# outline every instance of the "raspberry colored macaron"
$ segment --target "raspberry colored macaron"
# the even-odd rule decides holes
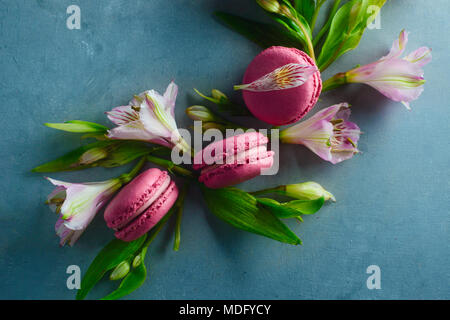
[[[156,168],[152,168],[143,172],[134,179],[121,190],[108,205],[104,213],[104,218],[108,227],[115,230],[115,237],[124,241],[132,241],[138,238],[147,232],[158,223],[174,204],[178,196],[178,190],[175,184],[171,179],[167,171],[162,171]]]
[[[284,125],[296,122],[307,114],[317,102],[322,88],[322,84],[319,71],[316,71],[306,82],[297,87],[281,90],[276,90],[263,92],[243,91],[243,97],[246,104],[251,113],[257,118],[267,123],[274,125]],[[292,63],[311,66],[315,66],[314,61],[304,52],[295,48],[290,48],[278,46],[273,46],[261,52],[249,65],[245,73],[243,80],[243,84],[248,84],[258,79],[280,67]]]
[[[205,184],[207,187],[215,189],[234,185],[253,178],[261,174],[261,170],[272,167],[274,151],[267,151],[268,138],[258,132],[250,132],[230,137],[220,141],[215,142],[209,145],[195,155],[193,168],[196,170],[201,170],[199,181]]]

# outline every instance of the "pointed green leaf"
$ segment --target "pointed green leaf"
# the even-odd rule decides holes
[[[298,13],[302,15],[308,23],[311,23],[312,17],[314,13],[315,7],[315,0],[292,0],[294,7]]]
[[[221,219],[237,228],[250,232],[271,238],[278,241],[291,244],[301,244],[301,240],[283,223],[273,214],[268,210],[263,207],[258,205],[256,198],[244,191],[234,188],[210,189],[206,187],[202,187],[203,195],[209,209],[213,213]]]
[[[291,218],[298,217],[304,214],[313,214],[319,210],[323,206],[324,202],[324,197],[313,200],[295,200],[284,203],[280,203],[274,199],[266,198],[257,198],[257,201],[269,210],[279,218]]]
[[[78,120],[71,120],[63,123],[45,123],[46,126],[55,129],[69,132],[80,133],[107,133],[108,128],[102,125],[96,123]]]
[[[375,17],[369,6],[377,6],[381,8],[387,0],[351,0],[339,9],[332,20],[329,32],[317,61],[320,69],[322,71],[343,54],[357,47],[368,24],[372,22]]]
[[[269,198],[257,198],[258,203],[270,211],[276,216],[283,219],[286,218],[293,218],[298,217],[302,214],[299,211],[291,208],[285,207],[277,201]]]
[[[276,26],[269,24],[262,23],[243,18],[238,16],[223,12],[216,12],[215,14],[218,19],[232,29],[262,47],[267,48],[271,46],[299,47],[299,43],[296,38],[280,29]]]
[[[78,291],[76,297],[77,300],[81,300],[85,298],[88,293],[94,286],[104,275],[108,271],[116,267],[118,264],[134,255],[144,242],[147,235],[145,235],[131,242],[126,242],[116,239],[112,240],[107,246],[102,249],[93,261],[86,272],[81,282],[81,287]]]
[[[61,157],[47,163],[38,166],[31,170],[34,172],[49,172],[68,171],[84,169],[90,167],[102,166],[103,167],[114,167],[123,165],[132,161],[139,157],[150,153],[152,149],[143,142],[131,141],[105,140],[107,141],[99,141],[82,146],[66,154]]]
[[[296,210],[306,215],[313,214],[320,210],[324,203],[325,202],[324,197],[320,197],[320,198],[313,200],[296,200],[290,201],[286,203],[282,203],[283,207]]]

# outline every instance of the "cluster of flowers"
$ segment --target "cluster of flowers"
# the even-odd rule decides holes
[[[191,148],[182,137],[179,132],[174,116],[175,103],[178,89],[176,84],[171,82],[163,95],[153,90],[146,91],[134,97],[128,105],[115,108],[107,113],[108,118],[118,126],[107,131],[107,138],[114,139],[144,141],[170,148],[176,147],[184,152],[191,152]],[[392,100],[401,102],[409,108],[410,101],[417,99],[423,90],[424,79],[422,67],[431,60],[431,50],[426,47],[419,48],[405,57],[400,57],[405,49],[408,35],[407,31],[402,31],[399,38],[395,41],[388,55],[375,62],[336,75],[325,82],[323,92],[345,83],[364,83],[373,87]],[[334,164],[350,158],[358,152],[357,145],[361,131],[355,123],[349,121],[350,109],[346,102],[323,109],[310,118],[280,131],[280,142],[304,145],[323,159]],[[137,172],[133,172],[108,181],[85,183],[70,183],[47,178],[57,188],[48,196],[48,203],[59,216],[54,229],[60,238],[60,244],[74,244],[98,212],[122,186],[130,181]],[[326,200],[335,198],[317,183],[307,182],[307,183],[285,186],[286,193],[295,198],[312,199],[323,196]],[[185,110],[191,119],[204,121],[206,128],[208,123],[226,125],[233,128],[232,123],[224,122],[206,108],[199,106],[194,106]],[[227,97],[215,89],[212,100],[219,100]],[[282,70],[276,70],[270,75],[266,76],[266,84],[272,84],[267,79],[271,77],[277,77]]]

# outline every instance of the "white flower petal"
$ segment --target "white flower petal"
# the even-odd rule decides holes
[[[165,107],[166,111],[172,115],[173,118],[174,116],[174,111],[178,90],[178,86],[172,81],[168,86],[163,96],[165,101]]]
[[[303,85],[314,73],[318,71],[317,67],[313,66],[293,63],[289,63],[276,69],[271,72],[248,84],[234,86],[234,90],[244,90],[258,92],[262,92],[287,89],[297,87]]]

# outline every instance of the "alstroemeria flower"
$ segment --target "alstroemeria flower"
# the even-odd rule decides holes
[[[67,242],[72,246],[90,223],[97,213],[106,203],[117,190],[121,187],[122,183],[120,178],[112,179],[100,182],[84,183],[70,183],[47,178],[50,182],[56,186],[54,190],[48,197],[47,202],[52,210],[58,214],[58,219],[55,226],[56,233],[60,238],[60,245],[62,246]]]
[[[364,83],[371,86],[392,100],[403,103],[410,110],[409,102],[418,98],[423,91],[423,84],[425,83],[424,74],[422,67],[431,61],[432,57],[430,48],[426,47],[422,47],[414,51],[405,57],[401,58],[408,40],[408,33],[403,29],[400,34],[399,39],[395,40],[388,55],[375,62],[351,70],[346,73],[346,81],[350,83]]]
[[[280,132],[280,140],[284,143],[301,144],[307,147],[323,159],[334,164],[350,158],[358,152],[357,145],[361,131],[355,123],[348,121],[351,112],[347,103],[341,103],[327,108],[320,111],[310,118],[297,124],[285,129]]]
[[[113,139],[140,140],[162,145],[171,148],[175,146],[184,151],[189,151],[190,148],[181,136],[178,130],[174,117],[174,110],[178,87],[174,82],[171,82],[162,96],[154,90],[149,90],[142,93],[132,99],[127,106],[123,106],[117,107],[107,113],[108,118],[119,127],[108,130],[108,137]]]

